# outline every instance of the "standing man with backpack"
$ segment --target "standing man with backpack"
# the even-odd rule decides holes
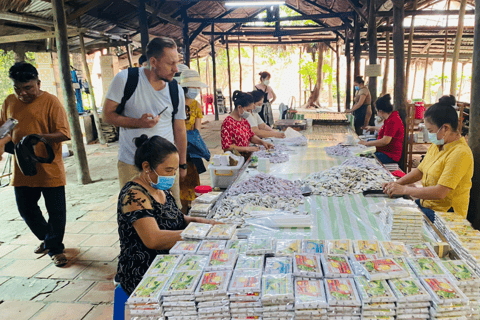
[[[187,143],[185,121],[186,117],[185,110],[185,100],[182,89],[173,78],[178,71],[177,67],[179,56],[176,45],[173,39],[165,37],[161,37],[151,40],[147,47],[147,57],[151,68],[129,68],[118,73],[113,80],[106,96],[103,111],[104,121],[120,128],[118,164],[119,181],[121,188],[139,173],[134,164],[134,157],[136,149],[133,139],[145,134],[150,137],[157,135],[162,137],[175,144],[179,152],[180,161],[179,170],[175,183],[171,191],[180,209],[181,207],[179,192],[179,178],[183,179],[187,172],[186,155]]]

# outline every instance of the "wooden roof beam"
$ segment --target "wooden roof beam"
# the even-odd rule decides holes
[[[148,5],[145,5],[146,12],[152,15],[155,13],[156,14],[155,16],[172,24],[178,27],[183,28],[183,23],[170,16],[170,15],[159,12],[154,8]],[[138,0],[123,0],[135,7],[136,7],[140,6]]]
[[[190,21],[192,23],[204,23],[204,22],[209,24],[214,23],[225,23],[230,24],[235,23],[239,23],[241,24],[251,22],[269,22],[296,21],[313,20],[325,19],[342,18],[346,18],[351,16],[354,14],[351,12],[340,12],[338,13],[329,13],[323,14],[307,15],[288,17],[283,17],[276,19],[268,20],[270,19],[256,19],[253,21],[254,17],[236,18],[229,18],[217,19],[215,18],[211,19],[191,18]],[[128,1],[136,1],[134,0],[125,0]]]
[[[356,4],[355,4],[353,0],[347,0],[350,5],[354,11],[358,14],[363,21],[364,23],[368,25],[368,20],[365,15]]]
[[[217,35],[241,36],[250,36],[263,35],[267,36],[270,35],[274,37],[279,37],[297,35],[324,32],[338,31],[344,29],[343,25],[338,27],[331,27],[321,28],[306,30],[287,30],[273,31],[275,30],[269,31],[242,31],[220,32],[203,32],[202,34],[206,36]]]
[[[0,44],[11,43],[26,41],[42,40],[43,39],[55,38],[55,32],[53,31],[48,31],[46,32],[37,32],[20,34],[5,36],[0,36]],[[71,30],[68,30],[68,36],[71,37],[78,35],[79,32],[76,30],[69,29]]]
[[[447,15],[459,15],[460,10],[414,10],[416,11],[411,10],[409,11],[405,11],[405,16],[415,16],[419,15],[426,16]],[[381,12],[377,12],[377,16],[380,17],[392,17],[394,12],[390,11],[379,11]],[[467,15],[473,15],[475,14],[475,10],[468,10],[464,13]]]
[[[67,16],[67,23],[72,21],[85,14],[89,11],[99,6],[108,0],[92,0],[82,7],[76,10]]]

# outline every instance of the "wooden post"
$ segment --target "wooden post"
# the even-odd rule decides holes
[[[241,92],[242,90],[242,71],[241,54],[240,38],[238,35],[238,52],[239,70],[239,83],[240,81],[239,88]]]
[[[408,95],[409,85],[411,64],[412,56],[413,41],[414,33],[414,26],[415,16],[411,16],[411,27],[409,36],[408,51],[406,69],[406,75],[405,77],[406,87],[407,97]],[[417,7],[417,4],[418,0],[414,0],[413,6],[413,10],[416,11]]]
[[[339,76],[340,68],[340,48],[338,40],[337,39],[336,46],[336,75],[337,95],[337,111],[340,112],[341,112],[340,100],[340,74]]]
[[[350,109],[351,99],[351,86],[352,88],[351,81],[351,55],[350,48],[349,31],[347,26],[346,29],[345,45],[346,45],[345,51],[347,68],[346,73],[346,104],[345,109],[348,110]]]
[[[147,47],[149,41],[148,24],[148,20],[146,11],[145,0],[138,0],[138,17],[140,29],[141,38],[142,52],[143,55],[146,55]]]
[[[425,61],[425,70],[424,74],[423,87],[422,100],[425,101],[425,99],[427,88],[427,77],[429,62],[429,58],[428,56],[430,49],[429,47],[427,50],[427,57]]]
[[[466,62],[462,62],[461,75],[460,83],[459,87],[458,96],[457,100],[459,101],[463,101],[461,100],[462,90],[464,74],[464,69]]]
[[[404,15],[404,0],[393,0],[393,39],[394,61],[394,105],[401,115],[405,119],[407,106],[405,92],[406,94],[405,86],[404,42],[404,31],[403,27]]]
[[[252,46],[252,68],[253,72],[252,73],[253,87],[255,87],[255,46]]]
[[[227,63],[228,78],[229,90],[229,96],[230,108],[230,112],[234,111],[233,110],[232,95],[231,75],[230,60],[229,47],[228,38],[228,34],[225,39],[226,41],[226,45]]]
[[[133,67],[133,64],[132,55],[129,43],[127,43],[125,47],[126,49],[127,56],[129,64],[129,67]]]
[[[369,14],[368,18],[369,22],[368,24],[369,44],[369,65],[377,65],[377,39],[376,16],[376,9],[374,0],[369,0]],[[371,100],[373,104],[377,100],[377,77],[369,77],[369,89],[371,96]]]
[[[106,144],[106,142],[102,129],[101,121],[97,111],[96,102],[94,94],[94,90],[88,65],[86,57],[86,53],[84,40],[83,33],[79,33],[79,39],[81,50],[81,54],[82,58],[83,68],[86,74],[86,78],[88,82],[90,90],[90,95],[89,93],[90,100],[92,107],[92,111],[94,118],[95,125],[97,130],[97,133],[100,144]],[[81,22],[79,17],[77,20],[79,29],[81,27]],[[127,51],[128,49],[128,43],[127,45]]]
[[[480,1],[475,1],[475,33],[473,51],[471,93],[471,103],[469,119],[470,123],[469,128],[469,136],[468,143],[472,151],[474,160],[474,173],[472,181],[472,187],[470,193],[470,199],[469,210],[467,218],[477,230],[480,226],[480,90],[477,89],[480,87]]]
[[[353,47],[354,61],[354,77],[359,76],[361,72],[360,73],[361,59],[361,49],[360,28],[360,24],[359,17],[357,13],[355,13],[354,18],[354,43]]]
[[[197,70],[199,74],[199,78],[201,79],[200,64],[200,58],[198,54],[198,50],[196,54],[197,66]],[[202,90],[200,90],[201,105],[203,106],[203,97]]]
[[[210,73],[209,58],[207,54],[206,59],[206,72],[207,88],[207,94],[209,94],[211,89],[210,83],[211,85]]]
[[[332,75],[329,80],[328,89],[328,102],[329,108],[330,110],[333,106],[333,75]],[[333,68],[334,58],[333,60],[334,51],[332,50],[330,50],[330,66],[333,73]]]
[[[442,91],[444,94],[445,90],[445,78],[444,80],[445,74],[445,68],[447,60],[448,42],[448,25],[449,15],[446,16],[445,34],[444,47],[444,51],[442,67],[442,74],[441,83]],[[447,10],[451,9],[450,8],[450,0],[447,0]]]
[[[381,96],[383,96],[388,93],[388,82],[390,62],[390,32],[386,31],[386,56],[384,70],[382,87],[382,91]],[[387,19],[386,24],[386,26],[389,26],[389,19]]]
[[[299,106],[302,106],[302,77],[300,73],[301,66],[302,54],[302,48],[303,47],[299,46]]]
[[[190,69],[190,52],[189,31],[189,21],[187,13],[187,9],[183,9],[185,10],[182,10],[182,18],[184,26],[183,27],[183,40],[184,50],[183,63],[189,67]]]
[[[456,35],[454,48],[452,65],[451,78],[451,83],[450,94],[456,97],[457,87],[457,74],[458,64],[461,46],[464,24],[464,20],[467,2],[467,0],[461,0],[459,17],[458,22],[457,35]]]
[[[419,59],[416,59],[414,63],[414,72],[413,83],[411,96],[411,100],[415,99],[414,98],[414,94],[415,90],[416,80],[418,65]]]
[[[215,121],[219,121],[218,104],[216,90],[216,65],[215,48],[214,27],[214,23],[212,23],[211,26],[212,35],[211,36],[211,45],[212,65],[213,85],[214,108],[215,110]]]
[[[88,165],[78,113],[76,106],[75,95],[72,83],[72,79],[70,71],[70,60],[68,48],[68,41],[65,10],[63,0],[52,0],[53,17],[55,29],[55,34],[60,71],[61,81],[65,105],[71,130],[75,161],[77,168],[77,179],[80,184],[87,184],[92,182],[90,177]]]

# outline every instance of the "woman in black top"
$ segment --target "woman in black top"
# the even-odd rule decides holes
[[[134,291],[157,254],[167,254],[177,241],[181,240],[180,234],[190,222],[197,222],[215,224],[213,220],[184,216],[177,206],[173,197],[169,191],[174,182],[179,163],[179,156],[176,147],[166,139],[156,136],[149,138],[144,134],[139,138],[134,139],[137,149],[135,156],[135,165],[141,171],[137,178],[126,184],[121,190],[118,201],[117,217],[121,251],[118,264],[117,277],[124,291],[129,295]]]

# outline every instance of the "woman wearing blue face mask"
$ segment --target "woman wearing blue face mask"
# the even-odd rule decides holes
[[[137,150],[135,156],[135,166],[139,169],[140,173],[137,178],[127,183],[121,190],[118,201],[117,213],[118,229],[120,241],[120,253],[116,278],[120,283],[125,292],[130,295],[138,284],[157,254],[167,254],[177,241],[181,240],[180,234],[190,222],[195,222],[215,224],[215,221],[198,218],[187,217],[179,210],[173,197],[168,190],[173,186],[179,165],[179,156],[176,147],[167,140],[159,136],[148,138],[145,134],[135,140]]]
[[[391,196],[396,195],[407,195],[418,199],[417,203],[430,220],[434,221],[435,217],[434,211],[443,212],[452,211],[464,218],[467,216],[473,172],[473,156],[471,150],[465,140],[458,131],[458,116],[454,106],[456,102],[453,96],[443,96],[440,101],[429,108],[425,114],[425,125],[429,133],[429,138],[432,143],[424,159],[420,164],[418,168],[414,169],[408,174],[394,183],[384,185],[384,192]],[[416,188],[409,185],[421,180],[424,188]]]
[[[371,100],[371,96],[369,91],[367,87],[365,86],[363,78],[361,76],[357,76],[354,80],[355,92],[354,100],[354,104],[352,108],[346,111],[349,113],[353,113],[354,117],[354,126],[356,132],[359,136],[363,134],[363,128],[369,125],[372,114]]]
[[[285,134],[282,132],[273,129],[265,123],[259,114],[262,108],[264,98],[264,94],[260,91],[253,91],[249,93],[253,96],[255,109],[250,111],[251,114],[248,116],[247,121],[249,122],[251,129],[258,137],[263,138],[267,138],[271,137],[278,138],[285,138]]]
[[[222,149],[225,151],[231,151],[235,150],[241,153],[246,159],[252,153],[259,150],[259,148],[255,146],[250,146],[250,143],[264,146],[267,150],[273,148],[273,145],[261,139],[252,131],[249,123],[246,119],[252,114],[249,112],[255,109],[253,98],[249,93],[242,92],[237,90],[233,93],[232,97],[235,107],[231,114],[225,119],[222,125],[221,130]]]
[[[200,132],[203,115],[201,106],[196,99],[199,95],[202,88],[207,88],[208,86],[200,80],[200,76],[197,71],[189,69],[186,70],[182,71],[180,78],[180,84],[184,90],[185,94],[185,98],[186,118],[185,122],[187,133],[187,139],[189,134],[197,134],[201,140]],[[187,147],[187,173],[185,178],[180,180],[180,198],[182,205],[182,212],[186,214],[191,203],[195,198],[195,187],[200,185],[199,171],[203,173],[205,170],[202,159],[197,158],[199,162],[193,159],[188,152],[189,150]],[[198,171],[195,163],[200,166]],[[192,132],[196,130],[199,132]]]

